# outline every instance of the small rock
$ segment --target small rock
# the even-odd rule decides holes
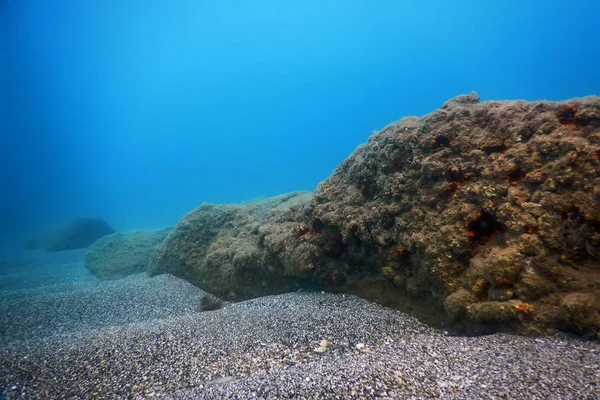
[[[224,377],[219,378],[206,382],[206,384],[207,386],[212,385],[219,385],[228,383],[234,381],[236,378],[232,376],[226,376]]]
[[[223,303],[220,299],[212,297],[213,296],[204,296],[200,299],[199,310],[200,311],[213,311],[222,308],[223,304]]]

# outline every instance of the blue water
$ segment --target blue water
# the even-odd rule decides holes
[[[478,0],[280,1],[159,1],[3,0],[0,4],[0,165],[1,169],[0,248],[16,248],[30,235],[80,214],[104,217],[117,229],[150,228],[175,224],[182,215],[203,202],[235,202],[297,190],[311,190],[374,131],[403,116],[429,113],[451,97],[476,90],[483,99],[562,99],[600,93],[600,0],[544,1],[534,0],[486,2]]]

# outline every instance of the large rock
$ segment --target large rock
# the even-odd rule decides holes
[[[295,276],[284,276],[279,273],[278,266],[266,259],[267,254],[263,249],[259,227],[275,216],[286,214],[292,206],[309,203],[313,193],[298,192],[243,204],[223,205],[204,204],[191,212],[181,220],[152,257],[148,272],[151,276],[166,272],[185,279],[209,292],[224,298],[237,300],[275,293],[280,293],[300,288],[302,283],[297,280]]]
[[[448,101],[442,108],[422,118],[408,117],[376,133],[337,168],[333,175],[318,187],[312,199],[262,221],[246,217],[253,229],[230,222],[239,211],[214,206],[192,222],[187,216],[173,234],[157,263],[163,264],[210,292],[211,275],[218,269],[224,282],[217,290],[237,299],[293,288],[291,282],[358,295],[412,313],[433,324],[472,333],[508,330],[526,334],[542,334],[562,329],[600,338],[600,99],[596,97],[559,102],[480,102],[475,93]],[[215,240],[229,223],[227,240]],[[231,268],[220,269],[226,259]],[[244,283],[254,289],[244,291]]]
[[[37,249],[44,249],[52,252],[85,248],[89,246],[97,240],[104,236],[115,232],[106,221],[100,218],[92,218],[82,217],[70,220],[62,226],[51,231],[35,237],[30,240],[26,243],[25,248],[30,250]]]
[[[135,231],[116,233],[103,237],[92,244],[88,249],[86,253],[85,266],[97,277],[104,280],[120,279],[132,274],[146,272],[151,257],[157,246],[161,244],[170,231],[169,227],[168,229],[141,231]]]

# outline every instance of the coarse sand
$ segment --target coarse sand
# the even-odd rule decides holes
[[[410,316],[349,295],[302,291],[225,305],[219,310],[199,312],[199,302],[204,292],[184,281],[168,275],[149,278],[141,274],[117,281],[98,281],[84,268],[82,252],[66,252],[62,259],[39,257],[27,262],[1,263],[0,271],[0,397],[9,399],[126,398],[198,399],[307,398],[338,399],[391,398],[489,399],[493,398],[570,399],[600,398],[600,343],[565,334],[540,338],[532,338],[503,334],[475,337],[456,337],[426,326]]]

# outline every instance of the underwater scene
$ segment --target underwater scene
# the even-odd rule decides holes
[[[0,399],[600,399],[600,44],[600,1],[369,1],[143,1],[4,0],[0,10]]]

